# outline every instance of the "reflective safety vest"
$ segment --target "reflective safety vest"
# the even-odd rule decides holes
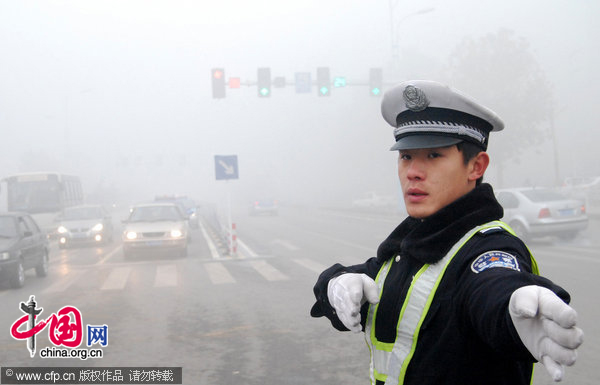
[[[446,269],[456,254],[476,233],[501,228],[514,235],[514,231],[505,223],[500,221],[493,221],[483,225],[475,227],[463,236],[440,261],[434,264],[425,264],[414,276],[400,312],[396,335],[396,339],[394,343],[381,342],[376,339],[375,326],[376,315],[379,303],[369,306],[365,329],[365,337],[371,352],[370,375],[371,384],[375,385],[377,380],[384,382],[388,385],[403,385],[407,369],[411,359],[416,349],[420,328],[426,316]],[[380,298],[385,280],[394,259],[390,258],[380,269],[375,281],[378,287]],[[539,274],[537,264],[530,251],[533,274]]]

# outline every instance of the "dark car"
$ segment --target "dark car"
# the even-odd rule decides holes
[[[45,234],[41,232],[35,221],[27,213],[18,213],[6,212],[0,214],[0,280],[8,280],[11,286],[15,288],[23,287],[25,280],[25,271],[29,269],[34,268],[38,277],[45,277],[48,272],[49,255],[47,238]]]
[[[112,241],[113,237],[113,226],[110,214],[101,205],[81,205],[67,208],[63,211],[62,215],[57,219],[59,223],[57,229],[59,248],[64,248],[76,245],[89,244],[105,244]]]
[[[253,201],[249,208],[249,214],[252,215],[274,215],[272,216],[278,215],[279,211],[279,205],[277,200],[268,198],[270,199],[260,199]]]

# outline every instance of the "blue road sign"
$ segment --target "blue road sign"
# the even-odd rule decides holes
[[[238,164],[237,155],[215,155],[215,170],[216,180],[239,179]]]

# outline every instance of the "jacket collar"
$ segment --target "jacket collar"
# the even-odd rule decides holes
[[[468,193],[429,217],[422,219],[407,217],[380,245],[377,252],[377,260],[384,261],[398,254],[404,257],[412,257],[423,263],[434,263],[440,260],[463,235],[474,227],[490,221],[500,219],[503,215],[503,210],[494,195],[491,185],[482,183]]]

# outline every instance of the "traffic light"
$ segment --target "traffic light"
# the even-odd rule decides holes
[[[330,96],[330,72],[328,67],[318,67],[317,70],[317,90],[319,96]]]
[[[347,82],[345,77],[343,77],[337,76],[339,77],[334,77],[334,79],[333,84],[335,88],[344,87],[347,85]]]
[[[258,68],[257,75],[257,89],[259,97],[269,97],[271,93],[271,73],[270,68]]]
[[[223,68],[214,68],[211,70],[212,86],[212,94],[213,98],[225,98],[226,94],[225,89],[225,73]]]
[[[369,85],[369,91],[372,96],[380,96],[382,92],[382,68],[370,68]]]

